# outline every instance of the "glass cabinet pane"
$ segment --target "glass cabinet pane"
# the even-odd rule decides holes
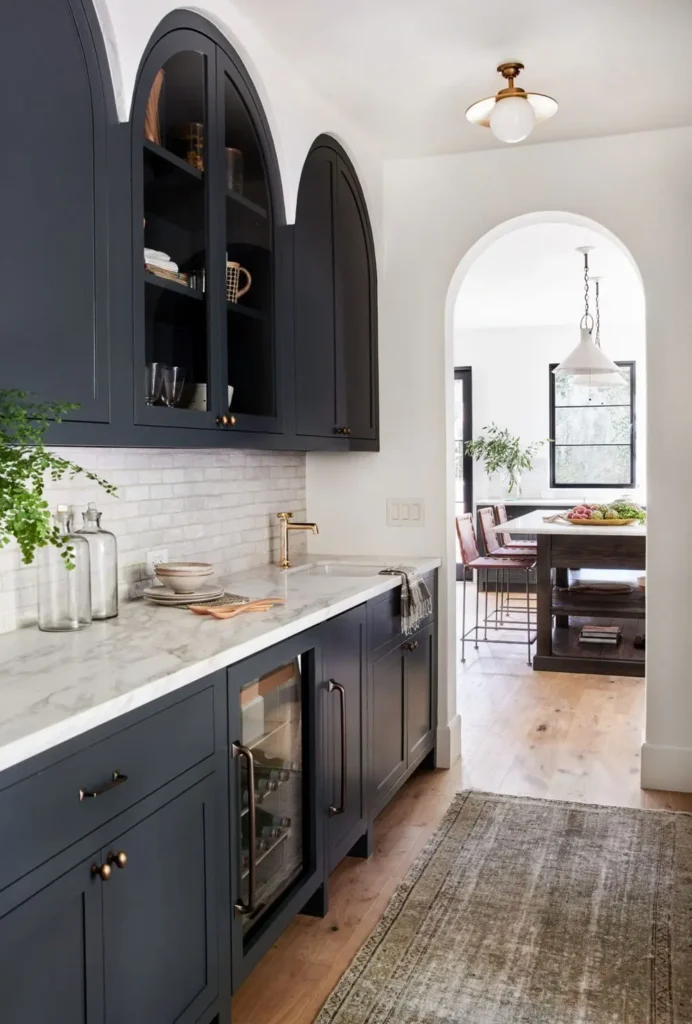
[[[210,370],[206,281],[207,256],[206,169],[210,142],[207,136],[207,57],[200,52],[179,52],[167,60],[154,79],[145,111],[143,158],[143,234],[145,337],[145,396],[147,404],[205,412],[209,407]]]
[[[263,156],[249,113],[237,89],[225,72],[223,82],[224,110],[224,177],[226,209],[226,277],[225,281],[228,385],[232,411],[257,416],[272,416],[276,413],[272,319],[273,289],[273,245],[268,184]]]
[[[297,658],[246,685],[240,692],[241,720],[241,744],[252,752],[254,762],[252,786],[246,758],[240,758],[241,869],[240,896],[245,905],[250,901],[249,877],[250,861],[254,857],[256,876],[253,913],[243,918],[243,931],[249,930],[304,871],[304,846],[303,715],[301,660]],[[256,822],[254,834],[250,834],[249,806],[254,792]]]

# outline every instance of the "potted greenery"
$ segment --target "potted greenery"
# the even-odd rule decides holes
[[[72,478],[79,474],[102,487],[108,494],[115,494],[115,487],[91,472],[49,450],[44,443],[44,435],[52,421],[60,421],[65,413],[78,407],[68,403],[43,403],[25,392],[13,389],[0,390],[0,547],[6,546],[13,538],[18,542],[24,564],[31,564],[37,549],[51,545],[59,549],[67,569],[73,568],[70,546],[65,543],[52,521],[48,503],[44,497],[46,477],[55,483],[68,474]]]
[[[475,460],[483,462],[486,474],[490,477],[500,472],[506,475],[508,494],[520,493],[521,477],[523,471],[530,471],[533,467],[533,458],[545,441],[541,440],[528,445],[522,445],[520,438],[512,435],[508,429],[499,427],[494,422],[484,428],[478,437],[465,443],[465,452]]]

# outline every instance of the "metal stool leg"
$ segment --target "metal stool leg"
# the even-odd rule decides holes
[[[479,618],[479,599],[481,582],[482,570],[477,570],[476,579],[476,613],[475,618],[474,641],[474,646],[475,650],[479,650],[478,640]]]
[[[461,663],[465,662],[465,646],[466,624],[466,596],[467,574],[466,568],[464,565],[463,572],[462,623],[461,655]]]
[[[488,599],[489,577],[489,570],[486,570],[485,581],[485,602],[484,625],[484,640],[487,640],[487,632],[488,610]]]
[[[531,663],[531,631],[530,608],[530,597],[529,578],[530,572],[527,568],[525,572],[526,600],[526,614],[527,636],[527,661],[530,667]]]

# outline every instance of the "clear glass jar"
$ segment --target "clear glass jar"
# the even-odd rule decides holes
[[[97,510],[95,503],[89,503],[83,517],[83,525],[78,534],[86,539],[90,550],[91,582],[91,598],[92,616],[94,620],[103,620],[118,616],[118,582],[117,543],[115,535],[101,528],[102,513]]]
[[[49,545],[39,551],[38,568],[38,627],[44,631],[73,631],[85,628],[92,623],[89,543],[79,533],[72,533],[68,506],[59,505],[54,516],[54,523],[64,543],[71,548],[70,557],[74,567],[68,569],[61,555],[62,549]]]

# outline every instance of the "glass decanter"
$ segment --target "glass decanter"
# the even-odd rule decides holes
[[[85,628],[92,623],[89,543],[80,534],[72,532],[68,506],[58,505],[53,519],[64,546],[60,549],[50,544],[40,550],[38,562],[38,628],[44,631],[73,631]],[[68,568],[60,553],[68,546],[72,568]]]
[[[103,620],[118,616],[118,582],[117,543],[115,535],[101,527],[102,513],[97,510],[95,503],[90,502],[82,516],[84,524],[78,534],[86,539],[90,550],[92,616],[94,620]]]

